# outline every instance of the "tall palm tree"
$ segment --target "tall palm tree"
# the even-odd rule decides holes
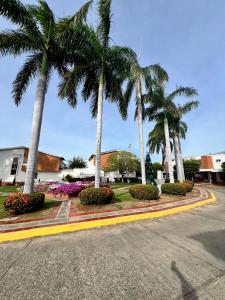
[[[0,34],[0,54],[5,55],[10,54],[15,56],[25,53],[29,54],[24,64],[17,75],[13,85],[13,98],[15,103],[19,105],[23,95],[32,79],[38,76],[38,82],[37,86],[33,117],[30,144],[24,190],[25,193],[31,193],[33,189],[36,167],[37,154],[40,136],[43,112],[46,92],[48,83],[50,79],[51,71],[55,69],[61,75],[65,69],[65,66],[68,61],[70,50],[63,46],[63,40],[62,29],[65,24],[64,20],[56,21],[53,13],[45,0],[39,0],[39,5],[23,5],[20,0],[1,0],[0,5],[0,13],[19,26],[17,30],[9,30]],[[70,20],[73,24],[77,23],[77,26],[84,20],[91,2],[87,2]],[[79,62],[78,47],[76,57]]]
[[[169,126],[168,119],[172,119],[170,117],[177,113],[177,108],[173,100],[178,96],[182,96],[191,97],[198,94],[197,93],[196,89],[188,87],[179,87],[174,91],[168,95],[166,94],[165,87],[165,81],[155,82],[154,90],[150,92],[147,98],[146,96],[146,102],[149,102],[149,107],[147,107],[145,111],[145,115],[150,119],[148,120],[153,120],[159,118],[164,118],[164,130],[166,145],[166,157],[170,182],[173,183],[174,181],[173,166],[172,159],[172,155],[170,145]]]
[[[142,184],[146,184],[145,160],[144,148],[143,133],[143,121],[145,117],[144,114],[145,109],[144,104],[145,95],[142,91],[142,85],[144,81],[145,87],[149,93],[152,89],[152,82],[154,82],[155,78],[162,79],[167,78],[166,72],[162,69],[160,65],[156,64],[145,67],[141,67],[137,59],[133,61],[130,77],[127,86],[126,91],[124,94],[124,103],[126,103],[123,114],[126,116],[127,112],[127,108],[131,98],[134,89],[136,89],[136,106],[135,117],[138,121],[139,142],[140,152],[141,169],[142,177]]]
[[[96,31],[88,26],[84,29],[85,33],[85,39],[83,51],[87,59],[81,67],[77,67],[75,62],[74,66],[64,74],[64,78],[59,87],[59,95],[67,100],[72,106],[76,106],[77,89],[82,83],[82,96],[85,101],[91,98],[91,108],[92,116],[97,118],[96,143],[96,157],[95,180],[95,187],[99,189],[100,183],[101,159],[102,125],[103,107],[104,99],[107,99],[118,104],[120,111],[122,112],[124,106],[123,102],[122,85],[130,73],[131,63],[135,58],[135,53],[129,48],[110,45],[111,13],[111,0],[99,0],[98,7],[98,13],[99,19],[97,29]]]
[[[193,109],[198,107],[199,103],[198,101],[190,101],[192,102],[188,102],[183,105],[177,105],[176,110],[172,116],[171,121],[171,125],[173,128],[173,137],[174,143],[175,155],[177,170],[177,174],[178,180],[182,182],[185,178],[183,163],[180,138],[185,138],[185,137],[187,130],[187,125],[181,120],[183,115],[184,115],[193,110]]]
[[[158,155],[161,151],[162,157],[162,165],[164,168],[165,170],[165,164],[166,154],[165,143],[164,124],[164,120],[160,121],[157,121],[152,131],[149,133],[147,143],[147,147],[149,148],[149,152],[152,154],[157,153]],[[171,153],[173,150],[173,144],[170,140]],[[172,136],[171,130],[170,129],[170,139]]]

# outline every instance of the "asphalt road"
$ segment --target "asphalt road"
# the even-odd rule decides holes
[[[214,189],[218,203],[177,215],[170,216],[155,220],[149,220],[67,234],[8,243],[0,245],[0,299],[46,299],[108,299],[190,299],[225,300],[225,188]]]

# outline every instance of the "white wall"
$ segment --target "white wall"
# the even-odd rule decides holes
[[[219,170],[223,171],[222,170],[221,165],[224,161],[225,163],[225,155],[223,152],[222,154],[218,154],[212,155],[212,157],[214,169]]]
[[[16,180],[19,181],[24,181],[25,175],[25,171],[24,173],[21,169],[23,163],[24,155],[24,150],[26,149],[14,149],[12,150],[0,150],[0,180],[1,178],[3,182],[12,182],[14,179],[15,175],[11,175],[10,176],[13,158],[14,157],[19,157],[19,163],[16,176]]]

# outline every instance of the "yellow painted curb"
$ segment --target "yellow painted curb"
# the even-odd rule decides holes
[[[2,233],[0,235],[0,243],[10,241],[20,240],[35,237],[39,237],[43,236],[54,235],[62,233],[71,232],[89,229],[93,228],[106,226],[131,222],[147,219],[152,219],[170,215],[182,212],[205,205],[212,203],[216,201],[216,199],[213,193],[211,193],[212,197],[208,199],[191,204],[183,206],[173,208],[161,211],[131,215],[112,218],[97,220],[89,221],[78,223],[59,225],[47,227],[37,228],[24,230],[12,232]]]

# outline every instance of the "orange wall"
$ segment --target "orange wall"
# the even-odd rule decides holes
[[[53,156],[40,152],[38,153],[36,171],[39,172],[55,172],[59,171],[61,159],[58,157]],[[29,149],[25,149],[24,157],[27,158],[28,156]],[[26,171],[26,166],[23,165],[22,168],[23,171]]]
[[[212,169],[214,168],[213,163],[212,156],[201,156],[201,162],[200,169]]]
[[[112,153],[101,154],[101,169],[103,169],[107,164],[107,162],[108,158],[115,152],[110,152]],[[94,155],[93,162],[95,166],[96,161],[96,157]]]

